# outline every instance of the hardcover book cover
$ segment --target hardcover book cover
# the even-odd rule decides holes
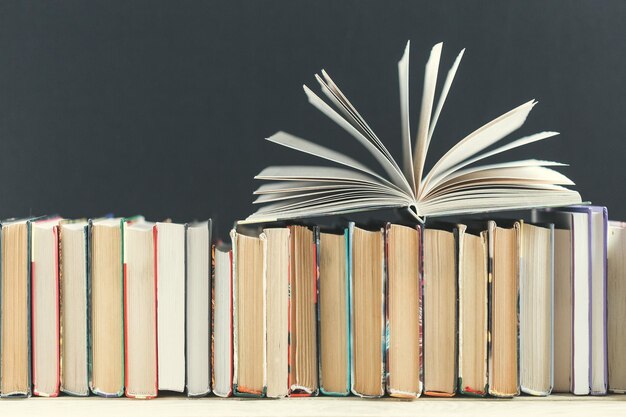
[[[554,305],[554,328],[553,391],[561,393],[570,392],[576,395],[588,395],[590,387],[590,294],[591,282],[590,278],[588,222],[586,213],[566,211],[570,208],[560,210],[550,209],[533,210],[532,222],[554,223],[554,239],[555,252],[560,252],[555,258],[554,288],[555,292]]]
[[[606,207],[599,206],[581,205],[566,208],[567,211],[586,213],[588,220],[588,234],[590,285],[590,395],[606,395],[608,387],[608,370],[607,323],[607,275],[608,211]]]

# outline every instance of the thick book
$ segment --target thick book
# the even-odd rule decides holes
[[[221,244],[213,247],[212,290],[211,361],[212,379],[211,385],[215,395],[221,397],[228,397],[232,394],[233,370],[233,274],[232,266],[233,260],[232,249],[227,245]]]
[[[572,268],[573,256],[572,233],[571,229],[559,227],[555,225],[554,238],[554,322],[553,326],[554,350],[554,379],[552,392],[570,393],[571,383],[573,350],[572,337],[572,317],[573,313],[572,306]]]
[[[34,220],[31,227],[31,302],[32,306],[31,321],[32,349],[32,376],[33,392],[34,396],[51,397],[58,397],[60,382],[59,346],[59,316],[58,233],[59,217]]]
[[[591,376],[591,262],[590,231],[588,213],[564,209],[560,210],[536,210],[533,214],[533,221],[555,223],[555,293],[559,295],[555,298],[554,349],[555,354],[554,367],[554,392],[570,392],[576,395],[586,395],[590,394]]]
[[[395,224],[387,224],[385,230],[385,243],[387,280],[386,327],[386,390],[390,396],[402,398],[415,398],[420,396],[423,387],[422,380],[422,325],[422,281],[421,276],[422,240],[421,226],[411,227]]]
[[[553,384],[553,297],[554,247],[554,225],[535,225],[522,222],[520,227],[521,241],[520,259],[519,334],[520,387],[522,392],[532,395],[545,396],[550,394]]]
[[[460,394],[483,397],[487,395],[488,387],[487,360],[488,330],[488,246],[486,230],[475,233],[469,232],[466,225],[458,224],[456,230],[457,237],[458,325],[458,390]]]
[[[520,241],[520,223],[516,222],[510,227],[500,227],[493,221],[488,221],[489,246],[490,294],[490,306],[489,327],[490,339],[488,354],[489,395],[500,397],[510,397],[519,395],[520,391],[519,382],[519,353],[518,332],[519,314],[518,307],[519,303]]]
[[[421,221],[427,216],[483,212],[576,204],[581,202],[580,194],[563,186],[573,185],[573,181],[551,168],[562,165],[556,162],[532,159],[484,164],[476,164],[503,152],[519,153],[517,148],[557,135],[549,131],[521,137],[499,146],[494,146],[521,127],[537,102],[531,100],[505,113],[469,134],[450,149],[428,170],[426,164],[428,149],[464,51],[460,52],[445,78],[438,100],[435,104],[439,66],[442,54],[442,42],[432,48],[425,69],[424,84],[414,148],[410,137],[414,134],[410,121],[409,100],[409,43],[398,64],[400,104],[402,159],[400,164],[325,70],[315,77],[327,101],[321,98],[306,86],[303,87],[309,102],[331,120],[336,123],[366,149],[378,164],[373,168],[345,154],[299,137],[283,132],[276,133],[266,140],[317,157],[338,166],[270,166],[257,175],[256,179],[269,181],[254,192],[259,197],[253,202],[263,206],[248,218],[248,222],[272,221],[389,208],[402,208],[412,218]]]
[[[88,262],[89,268],[88,283],[89,305],[89,335],[88,339],[89,353],[88,359],[90,379],[90,389],[94,394],[106,397],[118,397],[124,394],[124,381],[125,377],[124,362],[124,333],[123,324],[124,320],[123,293],[123,224],[126,219],[118,218],[89,220],[89,255]]]
[[[567,210],[586,214],[588,227],[589,269],[591,282],[590,293],[590,324],[591,328],[590,337],[590,395],[606,395],[608,381],[607,322],[607,245],[608,213],[606,207],[598,206],[583,206],[570,207]]]
[[[155,259],[155,228],[153,222],[124,222],[123,239],[124,286],[125,395],[131,398],[155,398],[158,393],[157,362],[157,309]]]
[[[384,229],[366,230],[355,226],[354,223],[349,223],[350,288],[351,308],[350,326],[351,360],[351,392],[358,396],[370,398],[383,396],[385,392],[385,370],[383,353],[385,345],[385,283],[386,279],[384,255]]]
[[[320,392],[325,395],[334,396],[346,396],[350,394],[350,370],[351,366],[350,347],[350,331],[349,270],[350,266],[349,249],[349,232],[347,228],[342,233],[320,232],[319,251],[319,287],[318,310],[319,360],[319,378]]]
[[[608,364],[608,388],[611,393],[626,393],[626,354],[624,350],[626,346],[626,327],[623,322],[626,315],[626,223],[610,221],[608,232],[608,252],[607,261],[608,265],[607,284],[607,303],[608,307],[607,316]]]
[[[233,248],[233,392],[235,396],[252,397],[263,397],[266,393],[266,324],[266,238],[264,234],[254,232],[249,235],[234,230],[230,232]]]
[[[1,244],[0,269],[0,389],[2,397],[27,397],[31,395],[31,329],[30,324],[31,315],[30,272],[31,264],[30,260],[31,246],[30,238],[32,223],[32,219],[10,219],[0,222]]]
[[[59,227],[59,249],[60,335],[62,341],[60,355],[60,390],[66,394],[78,396],[89,396],[88,349],[88,287],[87,283],[88,269],[88,222],[80,221],[62,221]]]
[[[267,272],[266,276],[267,288],[266,292],[267,312],[267,397],[274,398],[286,397],[289,393],[289,305],[289,282],[291,266],[290,255],[290,229],[286,227],[271,227],[263,230],[267,240]]]
[[[155,228],[156,262],[157,290],[158,356],[158,386],[160,390],[183,392],[185,388],[185,247],[185,225],[166,222],[157,222]]]
[[[211,276],[211,253],[212,223],[210,219],[208,221],[188,224],[186,230],[186,368],[186,381],[187,395],[191,397],[204,396],[210,392],[210,383],[211,367],[210,358],[211,288],[210,284]]]
[[[312,229],[305,226],[290,226],[290,250],[289,299],[289,366],[288,383],[290,396],[303,396],[318,395],[317,315],[317,288],[318,266],[317,252],[318,240],[318,228]]]
[[[424,395],[449,397],[455,395],[457,383],[456,367],[457,351],[457,285],[456,281],[457,265],[455,236],[453,231],[428,228],[424,230],[423,246],[424,318]]]

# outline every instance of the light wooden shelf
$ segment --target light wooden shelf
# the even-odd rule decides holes
[[[462,397],[448,399],[424,397],[411,401],[388,398],[374,399],[318,397],[314,398],[291,398],[276,400],[231,398],[225,399],[213,397],[190,399],[183,396],[162,396],[154,400],[110,399],[96,397],[76,398],[63,396],[58,398],[7,399],[0,401],[0,416],[48,416],[55,415],[89,417],[112,416],[150,417],[169,416],[294,416],[298,417],[317,416],[427,416],[504,416],[509,417],[519,415],[537,417],[542,415],[559,416],[603,416],[626,415],[626,396],[616,395],[601,397],[579,397],[568,395],[553,395],[545,398],[523,396],[512,399],[481,399]]]

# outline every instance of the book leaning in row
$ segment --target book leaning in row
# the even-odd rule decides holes
[[[185,392],[189,395],[272,397],[322,395],[376,397],[387,395],[401,397],[471,395],[508,397],[520,394],[547,395],[552,392],[571,392],[578,395],[626,392],[626,332],[624,328],[626,285],[626,225],[608,221],[605,207],[577,206],[563,209],[535,210],[530,222],[498,220],[416,226],[389,224],[365,228],[350,223],[342,230],[299,225],[233,229],[231,243],[212,246],[211,223],[150,223],[139,217],[71,221],[55,217],[4,221],[1,225],[0,388],[2,396],[56,396],[60,394],[153,398],[161,391]]]

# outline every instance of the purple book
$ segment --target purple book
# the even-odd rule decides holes
[[[608,212],[606,207],[596,206],[574,206],[566,210],[576,213],[585,213],[587,218],[590,285],[589,297],[590,315],[590,391],[592,395],[605,395],[607,391],[608,372],[607,331],[607,258],[608,224]]]

